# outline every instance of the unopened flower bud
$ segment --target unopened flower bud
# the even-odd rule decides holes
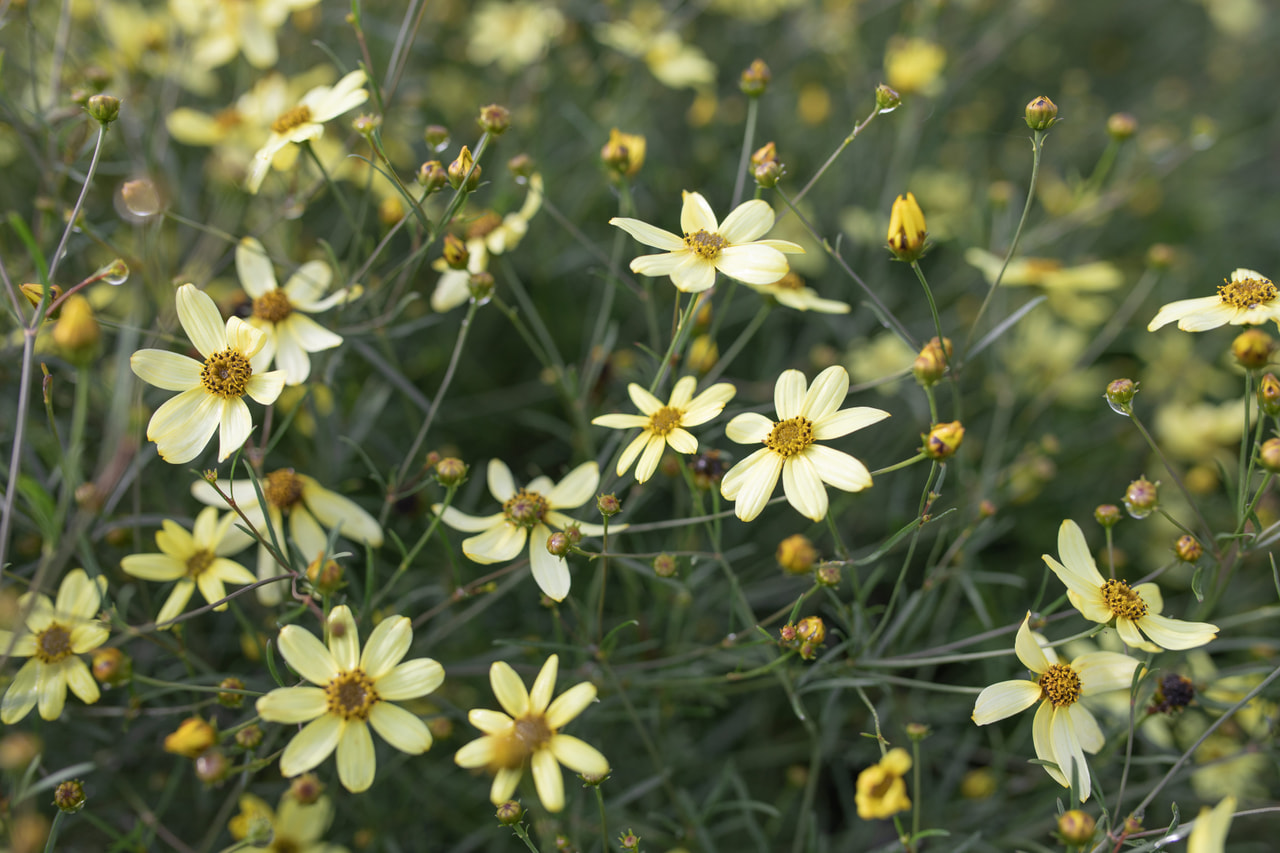
[[[719,483],[725,473],[726,465],[719,450],[712,449],[695,455],[690,463],[690,471],[692,472],[695,484],[698,488],[704,491]]]
[[[71,355],[82,355],[97,344],[101,334],[100,328],[88,299],[78,292],[68,297],[62,304],[60,317],[53,327],[53,340]]]
[[[1104,528],[1110,528],[1115,526],[1122,518],[1120,510],[1118,506],[1110,504],[1103,504],[1096,507],[1094,513],[1095,520]]]
[[[753,178],[760,187],[769,188],[776,186],[779,180],[785,173],[784,165],[775,160],[770,160],[753,168]]]
[[[1047,97],[1042,95],[1029,102],[1025,109],[1025,119],[1029,128],[1035,131],[1043,131],[1048,129],[1057,121],[1058,107]]]
[[[618,845],[625,851],[639,851],[640,837],[634,834],[633,830],[629,829],[618,837]]]
[[[195,758],[215,744],[217,740],[216,732],[210,723],[198,716],[185,719],[179,726],[178,729],[165,738],[163,745],[165,751],[189,758]]]
[[[567,535],[571,545],[575,546],[580,543],[583,535],[579,524],[575,523],[566,527],[563,532]]]
[[[90,116],[100,123],[104,128],[118,118],[120,110],[120,100],[112,96],[103,94],[95,94],[87,100],[85,107]]]
[[[436,480],[444,487],[459,486],[467,480],[468,466],[460,459],[453,457],[446,457],[439,460],[434,464]]]
[[[306,571],[307,578],[315,589],[323,595],[332,595],[344,586],[344,570],[338,562],[329,558],[324,559],[322,563],[319,557],[308,564]]]
[[[20,287],[21,292],[34,307],[38,307],[47,292],[47,304],[51,304],[62,296],[64,290],[59,286],[55,285],[47,287],[38,283],[22,283]]]
[[[686,363],[690,369],[698,373],[706,373],[712,369],[719,359],[719,351],[715,340],[710,336],[705,334],[696,336],[691,342],[688,350]]]
[[[597,509],[604,518],[609,518],[616,515],[622,511],[621,503],[615,495],[611,493],[607,494],[602,494],[597,497]]]
[[[1247,369],[1257,369],[1263,367],[1268,363],[1270,355],[1275,346],[1274,341],[1269,334],[1257,328],[1251,328],[1238,335],[1234,340],[1231,347],[1232,354],[1240,365]]]
[[[944,338],[940,344],[938,336],[934,336],[921,350],[917,356],[912,366],[913,373],[920,384],[926,386],[934,385],[942,379],[945,374],[949,360],[953,350],[952,343],[949,338]]]
[[[86,799],[83,784],[80,780],[66,780],[56,786],[54,794],[54,804],[61,812],[69,814],[75,813],[81,810],[85,804]]]
[[[481,168],[475,162],[471,152],[467,146],[463,146],[459,155],[447,168],[448,182],[455,190],[461,189],[467,192],[472,192],[478,187],[481,176]]]
[[[465,243],[460,238],[453,234],[445,234],[442,249],[442,257],[451,269],[458,270],[467,270],[470,255]]]
[[[482,305],[486,303],[491,298],[495,284],[495,279],[491,273],[481,270],[470,275],[468,282],[468,288],[472,300]]]
[[[200,755],[195,760],[195,775],[203,782],[211,785],[222,781],[227,775],[231,765],[223,752],[218,749],[211,749]]]
[[[927,435],[923,436],[924,440],[923,450],[931,458],[937,460],[945,460],[954,454],[962,443],[965,431],[963,425],[958,421],[936,424]]]
[[[812,542],[802,534],[794,534],[781,541],[776,550],[776,559],[781,568],[788,574],[803,575],[811,572],[817,559],[817,551]]]
[[[1148,249],[1146,259],[1147,264],[1154,269],[1161,270],[1166,269],[1171,266],[1175,258],[1176,251],[1171,245],[1161,243],[1159,244],[1154,244]]]
[[[95,680],[102,684],[110,686],[118,686],[130,680],[132,667],[131,660],[120,649],[112,647],[101,647],[93,652],[91,662],[91,670]]]
[[[481,108],[478,120],[479,126],[485,131],[495,136],[503,134],[510,126],[510,113],[504,106],[492,104]]]
[[[1096,826],[1095,819],[1084,811],[1077,809],[1073,809],[1065,812],[1058,817],[1057,829],[1060,836],[1065,843],[1078,846],[1088,844],[1093,837]]]
[[[1180,561],[1190,563],[1194,563],[1200,559],[1203,554],[1203,548],[1199,541],[1193,536],[1189,534],[1185,534],[1176,541],[1174,548],[1175,553]]]
[[[236,732],[235,741],[238,746],[246,750],[253,750],[260,744],[263,738],[263,732],[259,726],[252,724]]]
[[[751,156],[751,162],[753,166],[759,166],[763,164],[777,160],[777,152],[775,143],[770,141],[755,151]]]
[[[906,724],[905,729],[906,733],[911,740],[917,742],[921,741],[928,737],[931,732],[930,728],[927,724],[911,722]]]
[[[373,134],[382,124],[382,117],[371,114],[359,114],[352,122],[352,129],[363,137],[367,139],[371,138]]]
[[[771,72],[764,60],[756,58],[747,68],[742,71],[740,78],[740,90],[750,98],[757,98],[764,94],[771,80]]]
[[[422,163],[417,173],[417,182],[423,187],[427,194],[436,192],[443,188],[449,180],[448,174],[438,159]]]
[[[111,71],[101,66],[95,65],[90,65],[84,69],[82,73],[85,83],[89,86],[96,92],[101,92],[111,83],[113,76]]]
[[[508,171],[517,178],[526,179],[536,172],[536,164],[532,157],[524,153],[520,153],[510,158],[507,163]]]
[[[610,170],[620,176],[631,177],[638,173],[644,162],[646,151],[646,139],[643,135],[624,133],[613,127],[608,141],[601,150],[601,159]]]
[[[927,233],[925,218],[913,194],[909,192],[904,195],[899,195],[892,206],[887,239],[889,249],[900,261],[909,262],[917,260],[924,252]]]
[[[546,549],[553,556],[559,558],[564,558],[570,553],[572,549],[569,538],[566,534],[560,531],[556,531],[550,535],[546,541]]]
[[[674,576],[678,570],[678,559],[673,555],[665,553],[661,553],[653,559],[652,566],[654,573],[658,576],[664,578],[669,578]]]
[[[875,91],[875,101],[878,112],[889,112],[897,108],[901,103],[901,98],[898,92],[887,85],[882,83],[878,85]]]
[[[799,621],[796,626],[796,633],[798,637],[807,642],[818,644],[824,642],[826,634],[825,624],[821,617],[815,616],[810,616]]]
[[[225,707],[232,708],[238,708],[242,706],[244,699],[244,694],[236,692],[219,692],[217,695],[218,702]],[[226,691],[237,691],[244,690],[244,684],[240,679],[233,677],[228,677],[221,681],[219,687]]]
[[[509,800],[497,806],[496,817],[499,823],[504,826],[513,826],[521,821],[523,814],[523,810],[521,805],[517,802],[513,800]]]
[[[1122,112],[1113,114],[1107,120],[1107,132],[1112,139],[1118,142],[1126,141],[1134,135],[1138,126],[1137,120],[1132,114]]]
[[[1138,384],[1127,378],[1120,378],[1112,381],[1107,385],[1104,396],[1111,408],[1119,414],[1128,416],[1131,402],[1138,390]]]
[[[1267,373],[1261,379],[1258,387],[1257,396],[1259,407],[1267,416],[1274,417],[1280,414],[1280,381],[1273,373]]]
[[[1263,443],[1259,451],[1259,458],[1262,465],[1265,469],[1271,472],[1280,472],[1280,438],[1270,438]]]
[[[842,580],[842,572],[841,565],[837,563],[824,563],[819,565],[814,576],[818,584],[829,587],[838,587]]]
[[[428,125],[424,131],[424,141],[428,147],[437,152],[444,150],[447,147],[450,140],[450,134],[448,128],[440,125]]]
[[[1130,516],[1136,519],[1142,519],[1150,515],[1158,507],[1158,482],[1153,483],[1141,476],[1139,479],[1130,483],[1125,493],[1124,504]],[[1277,448],[1280,452],[1280,441]]]
[[[157,186],[149,179],[141,178],[124,182],[121,187],[121,199],[127,211],[138,219],[148,218],[160,212],[162,206]]]
[[[294,778],[290,783],[289,796],[302,805],[310,805],[318,802],[325,789],[324,785],[314,773],[304,773]]]

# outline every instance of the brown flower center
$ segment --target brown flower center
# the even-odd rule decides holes
[[[312,113],[309,107],[302,105],[293,108],[280,115],[273,123],[271,127],[273,132],[283,135],[287,132],[311,121]]]
[[[665,436],[681,425],[683,411],[669,406],[664,406],[650,416],[649,430],[654,434],[660,436]]]
[[[1040,676],[1038,683],[1042,690],[1042,697],[1048,700],[1056,707],[1064,707],[1072,705],[1079,700],[1081,693],[1081,685],[1079,676],[1070,666],[1062,664],[1053,664]]]
[[[186,560],[187,576],[194,579],[198,577],[209,568],[215,558],[215,554],[211,551],[207,549],[201,549],[193,554]]]
[[[1229,281],[1225,284],[1218,287],[1218,293],[1222,302],[1244,310],[1272,302],[1278,295],[1277,288],[1269,279],[1247,279],[1239,281]]]
[[[492,769],[515,769],[521,767],[532,754],[545,746],[554,734],[548,724],[543,714],[530,714],[514,721],[511,730],[495,738],[492,765]]]
[[[213,354],[206,359],[201,375],[201,382],[206,391],[210,394],[228,399],[242,396],[246,392],[247,383],[253,373],[249,360],[237,350],[228,349]]]
[[[705,260],[714,261],[720,254],[722,249],[728,245],[728,241],[716,233],[709,233],[703,229],[691,234],[685,234],[683,239],[687,248]]]
[[[1107,606],[1116,617],[1137,620],[1146,615],[1148,611],[1147,605],[1140,595],[1133,591],[1125,580],[1106,580],[1102,587],[1102,596]]]
[[[376,691],[374,683],[360,668],[340,673],[323,688],[326,695],[328,713],[341,717],[346,720],[367,720],[373,706],[381,701]]]
[[[53,664],[63,660],[72,655],[71,633],[69,629],[57,623],[52,623],[36,636],[36,649],[34,655],[37,659],[46,664]]]
[[[804,417],[795,417],[776,423],[770,434],[764,441],[765,445],[783,457],[791,457],[801,452],[814,442],[813,423]]]
[[[291,469],[279,469],[271,472],[267,475],[264,495],[269,503],[284,512],[288,511],[302,499],[303,485],[301,478]]]
[[[532,528],[543,521],[546,513],[550,508],[547,500],[540,493],[522,489],[504,503],[503,511],[508,521],[518,526],[526,528]]]
[[[292,313],[293,308],[287,295],[279,289],[266,292],[260,297],[253,300],[253,315],[258,318],[271,323],[279,323],[288,317]]]

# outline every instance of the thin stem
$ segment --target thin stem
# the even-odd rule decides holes
[[[746,175],[752,149],[758,114],[759,97],[749,97],[748,102],[748,109],[742,147],[730,209],[736,208],[740,202],[745,185]]]
[[[331,193],[337,201],[347,222],[354,234],[360,230],[353,212],[350,208],[343,194],[335,183],[309,141],[303,143],[303,147],[321,174]]]
[[[882,111],[878,107],[860,123],[855,126],[850,133],[832,153],[813,176],[797,194],[794,200],[797,203],[811,190],[844,150],[854,141],[861,131],[867,127]]]
[[[55,273],[60,262],[69,239],[78,219],[98,165],[106,131],[106,125],[99,123],[98,133],[89,168],[77,200],[57,248],[51,260],[48,275],[48,284],[53,284],[55,280]]]
[[[1195,514],[1206,536],[1205,541],[1212,543],[1214,556],[1220,560],[1220,554],[1211,527],[1201,512],[1197,503],[1189,491],[1165,454],[1137,416],[1136,412],[1131,405],[1125,410],[1131,421],[1161,461]]]
[[[9,467],[9,474],[3,500],[3,508],[0,512],[0,566],[6,565],[7,548],[16,490],[16,485],[20,469],[24,435],[27,418],[27,406],[32,370],[32,359],[36,333],[34,328],[24,329],[23,340],[23,349],[14,434]]]
[[[655,393],[657,389],[665,378],[673,357],[676,353],[679,345],[687,335],[692,326],[691,322],[701,300],[699,294],[691,294],[688,306],[679,316],[672,338],[661,363],[648,389],[650,393]]]

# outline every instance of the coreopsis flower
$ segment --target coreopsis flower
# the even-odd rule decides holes
[[[141,579],[160,582],[177,581],[155,621],[164,627],[184,611],[197,586],[206,602],[213,604],[226,596],[224,583],[247,584],[255,582],[255,576],[241,565],[225,556],[243,550],[253,539],[233,524],[238,518],[233,512],[220,517],[217,509],[207,506],[197,517],[192,531],[188,531],[172,520],[165,519],[155,539],[161,554],[137,554],[124,557],[120,564],[125,573]],[[228,605],[224,603],[213,609],[220,611],[226,610]]]
[[[635,4],[628,20],[599,24],[595,29],[596,39],[626,55],[643,60],[657,79],[670,88],[702,88],[714,84],[717,68],[698,47],[685,42],[677,32],[666,28],[669,19],[656,4]]]
[[[376,760],[369,726],[393,747],[408,754],[422,754],[433,744],[429,728],[419,717],[392,703],[422,696],[434,691],[444,679],[444,668],[429,657],[403,661],[413,639],[410,620],[403,616],[386,617],[374,628],[362,652],[355,620],[345,604],[332,609],[327,621],[328,649],[311,632],[294,624],[281,629],[278,642],[281,654],[293,669],[314,686],[276,688],[257,700],[256,711],[266,721],[290,724],[307,723],[286,746],[280,760],[280,772],[288,778],[306,772],[324,761],[336,748],[339,779],[346,789],[356,794],[369,788],[375,776]]]
[[[1218,289],[1218,295],[1176,301],[1163,306],[1147,327],[1149,331],[1154,331],[1171,322],[1177,321],[1178,328],[1184,331],[1197,332],[1217,328],[1223,325],[1263,324],[1273,319],[1280,325],[1280,294],[1273,282],[1255,270],[1239,268]]]
[[[337,529],[340,535],[357,542],[378,547],[383,543],[383,533],[376,520],[353,501],[323,487],[313,478],[290,469],[279,469],[269,472],[260,484],[266,506],[258,503],[251,479],[233,480],[222,487],[228,496],[235,500],[246,518],[267,541],[271,541],[271,529],[283,544],[286,527],[283,519],[288,516],[288,533],[304,557],[314,561],[326,548],[330,530]],[[206,505],[220,508],[227,502],[207,481],[199,480],[192,485],[192,495]],[[265,545],[259,545],[256,579],[263,580],[277,576],[281,572]],[[262,585],[256,590],[259,601],[268,606],[278,604],[283,596],[281,584]]]
[[[93,618],[97,614],[107,579],[101,576],[91,580],[82,568],[69,571],[61,582],[55,602],[42,593],[27,592],[18,599],[18,611],[27,613],[24,626],[16,632],[0,630],[0,648],[12,656],[29,658],[13,678],[0,703],[0,721],[7,725],[21,721],[37,704],[41,719],[54,720],[62,714],[68,686],[86,705],[97,702],[101,694],[88,666],[79,656],[98,648],[108,637],[108,626]]]
[[[889,417],[889,412],[869,407],[838,409],[848,392],[849,376],[845,369],[837,364],[821,372],[807,390],[804,374],[797,370],[783,371],[775,385],[776,422],[758,413],[742,413],[733,418],[726,427],[726,436],[740,444],[761,444],[765,445],[727,471],[720,486],[722,496],[735,502],[735,514],[743,521],[752,521],[765,506],[781,475],[787,500],[800,514],[819,522],[827,513],[828,501],[824,483],[845,491],[857,492],[872,486],[871,474],[861,460],[815,442],[837,438]]]
[[[756,292],[772,297],[782,306],[800,311],[814,311],[820,313],[839,314],[848,313],[851,309],[847,303],[821,298],[815,290],[807,286],[802,278],[793,271],[789,271],[778,280],[768,284],[758,285],[750,285]]]
[[[290,144],[299,144],[321,138],[324,132],[324,124],[364,103],[368,98],[368,92],[362,87],[367,77],[362,69],[347,74],[333,86],[317,86],[306,93],[296,106],[283,112],[273,123],[271,135],[255,155],[248,172],[245,185],[247,191],[252,194],[257,193],[277,153]]]
[[[470,35],[466,52],[469,60],[476,65],[487,65],[496,62],[504,72],[512,72],[532,64],[545,55],[550,45],[564,29],[564,17],[555,4],[538,0],[516,0],[512,2],[499,2],[492,0],[479,6],[470,17]]]
[[[1038,758],[1053,763],[1044,765],[1051,778],[1066,788],[1074,777],[1078,786],[1079,801],[1087,800],[1091,791],[1091,778],[1083,753],[1096,753],[1105,743],[1104,737],[1092,713],[1081,704],[1082,699],[1111,691],[1129,689],[1139,661],[1122,654],[1100,651],[1080,655],[1069,663],[1061,663],[1052,648],[1042,648],[1044,638],[1031,632],[1028,613],[1016,634],[1015,651],[1019,659],[1035,676],[1035,680],[1011,680],[987,686],[978,697],[971,719],[978,725],[987,725],[1018,713],[1039,702],[1032,729],[1034,748]]]
[[[270,839],[269,850],[293,853],[345,853],[345,848],[325,842],[322,837],[331,823],[335,812],[331,798],[322,795],[313,802],[303,803],[287,791],[280,799],[278,809],[274,810],[262,799],[252,794],[241,794],[239,798],[240,813],[230,819],[227,826],[233,838],[238,841],[249,840],[252,848],[254,840]]]
[[[682,237],[636,219],[615,216],[609,221],[646,245],[666,250],[663,254],[641,256],[631,261],[630,270],[648,276],[668,275],[678,290],[694,293],[709,289],[714,283],[717,270],[732,278],[754,285],[772,284],[788,272],[789,266],[783,253],[804,253],[800,246],[789,241],[756,239],[772,228],[775,216],[769,204],[756,198],[740,205],[720,224],[705,199],[700,193],[684,191],[681,218]]]
[[[527,691],[521,679],[509,665],[500,661],[493,663],[490,672],[491,687],[505,713],[486,709],[472,709],[467,719],[485,735],[465,745],[455,755],[456,764],[467,769],[486,768],[495,775],[489,795],[493,804],[500,804],[512,798],[526,763],[530,766],[539,799],[549,812],[560,812],[564,806],[564,789],[560,763],[574,772],[602,777],[609,772],[609,763],[598,750],[577,738],[559,731],[595,701],[597,690],[591,682],[582,682],[565,691],[552,702],[558,667],[558,656],[553,654],[546,661],[535,680],[531,691]]]
[[[469,515],[451,507],[433,506],[433,511],[442,514],[442,521],[454,529],[479,533],[461,542],[463,552],[472,561],[483,564],[508,561],[518,556],[528,540],[532,574],[542,592],[559,602],[567,596],[571,583],[566,559],[548,552],[547,541],[553,528],[578,527],[584,535],[602,535],[604,527],[578,521],[558,511],[580,507],[594,496],[599,480],[598,465],[594,462],[586,462],[572,470],[557,485],[547,476],[536,477],[525,487],[518,490],[507,464],[495,458],[488,464],[487,479],[490,492],[503,506],[502,512],[482,517]]]
[[[1058,537],[1058,545],[1061,562],[1046,554],[1041,558],[1068,588],[1068,599],[1087,620],[1105,624],[1115,619],[1117,633],[1127,646],[1153,652],[1162,649],[1181,650],[1204,645],[1217,636],[1217,626],[1209,623],[1183,621],[1159,615],[1163,604],[1158,586],[1151,582],[1131,588],[1126,581],[1104,579],[1097,568],[1082,531],[1073,520],[1062,521]]]
[[[170,12],[186,32],[194,37],[192,60],[196,65],[211,68],[223,65],[242,52],[251,65],[260,69],[271,68],[279,60],[275,34],[293,11],[317,5],[319,0],[208,0],[169,0]]]
[[[694,397],[696,379],[688,375],[677,381],[666,404],[637,384],[631,382],[627,389],[632,402],[641,411],[640,415],[614,414],[603,415],[592,420],[593,424],[615,429],[641,428],[642,432],[628,445],[619,458],[616,471],[619,477],[638,459],[636,481],[643,484],[652,476],[667,446],[679,453],[690,454],[697,452],[698,442],[685,428],[702,424],[717,416],[737,391],[731,383],[716,383]]]
[[[167,390],[182,392],[158,407],[148,424],[147,439],[155,442],[160,456],[174,465],[191,461],[202,451],[215,431],[219,432],[219,461],[223,461],[246,442],[253,425],[244,394],[267,406],[276,401],[285,382],[284,371],[263,372],[269,363],[262,353],[267,335],[234,316],[223,322],[214,300],[191,284],[179,286],[176,297],[178,320],[203,359],[203,363],[182,354],[148,348],[134,353],[129,362],[134,373],[148,383]]]
[[[253,312],[247,322],[267,335],[263,350],[285,372],[286,384],[297,385],[307,380],[310,372],[309,354],[338,346],[342,343],[342,337],[322,327],[306,315],[320,312],[358,298],[362,291],[360,287],[344,288],[324,297],[332,278],[332,270],[326,262],[315,260],[304,263],[289,279],[283,289],[278,286],[271,262],[260,241],[246,236],[238,244],[235,256],[237,271],[243,288],[253,301]]]
[[[886,753],[878,763],[867,768],[860,772],[856,782],[855,801],[859,817],[865,820],[884,819],[911,808],[911,803],[906,791],[905,776],[912,766],[912,760],[906,749],[894,748]]]
[[[1202,807],[1188,837],[1187,853],[1223,853],[1228,831],[1233,818],[1237,802],[1234,796],[1225,796],[1214,808]]]

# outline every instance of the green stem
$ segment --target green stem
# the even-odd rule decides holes
[[[882,111],[878,107],[860,123],[855,126],[850,133],[832,153],[813,176],[797,194],[794,200],[797,203],[811,190],[844,150],[854,141],[861,131],[867,127]]]
[[[1253,374],[1253,370],[1246,370],[1244,381],[1244,423],[1238,457],[1238,474],[1236,504],[1237,519],[1242,518],[1248,485],[1248,478],[1246,474],[1247,462],[1252,450],[1247,439],[1250,435],[1250,408]]]
[[[692,327],[692,320],[700,301],[700,294],[691,294],[688,306],[680,315],[670,343],[654,377],[648,389],[653,394],[665,378],[672,360],[684,338]]]
[[[765,300],[756,314],[704,378],[704,382],[708,384],[715,381],[754,336],[770,313],[773,307],[771,301]]]
[[[833,539],[836,545],[837,553],[841,560],[849,560],[849,551],[838,531],[831,510],[830,505],[828,505],[828,510],[826,514],[826,520]]]
[[[1195,514],[1205,534],[1204,541],[1212,544],[1213,553],[1216,559],[1221,563],[1221,556],[1213,534],[1213,530],[1201,512],[1198,505],[1181,478],[1163,451],[1137,416],[1131,404],[1126,409],[1126,413],[1147,443],[1160,459],[1163,464]]]
[[[737,207],[741,199],[745,184],[748,165],[750,158],[757,121],[759,101],[758,97],[749,97],[748,102],[748,107],[742,147],[732,199],[730,206],[732,210]]]
[[[74,206],[57,248],[53,254],[48,273],[48,280],[46,284],[50,285],[54,284],[55,274],[71,234],[75,230],[76,224],[98,165],[107,127],[100,123],[90,164],[80,193]]]
[[[905,468],[929,457],[922,451],[911,458],[871,472],[872,476],[876,476]]]
[[[337,201],[349,226],[352,230],[353,234],[358,233],[359,229],[353,212],[350,208],[343,194],[308,141],[303,143],[304,149],[319,171],[324,181]]]

